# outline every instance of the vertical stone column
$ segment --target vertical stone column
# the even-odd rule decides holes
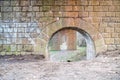
[[[75,50],[76,48],[76,31],[72,30],[66,30],[67,41],[69,42],[67,42],[68,50]]]
[[[64,42],[68,45],[65,46],[67,46],[67,50],[75,50],[76,48],[76,31],[72,30],[65,30],[61,31],[57,33],[53,36],[53,40],[52,38],[50,45],[51,43],[51,50],[61,50],[60,47]],[[63,45],[63,47],[64,47],[64,46]]]

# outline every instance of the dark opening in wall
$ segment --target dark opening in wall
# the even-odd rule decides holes
[[[63,28],[57,31],[51,36],[48,47],[49,56],[51,61],[68,61],[66,62],[78,61],[87,59],[91,59],[95,57],[95,50],[93,41],[87,32],[84,31],[78,28],[74,27],[66,27],[68,28]]]

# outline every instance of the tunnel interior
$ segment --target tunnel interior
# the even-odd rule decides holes
[[[69,62],[78,61],[92,59],[95,57],[95,50],[94,43],[90,35],[85,31],[76,27],[67,27],[63,28],[59,30],[54,33],[53,34],[50,39],[48,44],[48,48],[49,56],[51,61],[62,61]]]

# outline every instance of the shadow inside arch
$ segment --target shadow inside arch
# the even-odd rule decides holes
[[[86,59],[89,60],[95,58],[96,54],[96,52],[94,42],[91,37],[90,34],[89,34],[85,31],[77,27],[66,27],[62,28],[53,33],[50,38],[47,46],[47,51],[50,58],[49,49],[49,45],[51,40],[55,35],[56,34],[61,31],[66,30],[73,30],[78,32],[84,37],[86,44]]]

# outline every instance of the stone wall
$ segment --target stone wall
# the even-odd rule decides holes
[[[49,39],[54,32],[62,28],[67,27],[77,27],[87,32],[91,37],[92,38],[95,45],[96,51],[97,53],[106,50],[111,50],[120,49],[120,0],[0,0],[0,50],[1,54],[32,54],[30,53],[37,54],[42,54],[46,55],[47,46],[48,46]]]

